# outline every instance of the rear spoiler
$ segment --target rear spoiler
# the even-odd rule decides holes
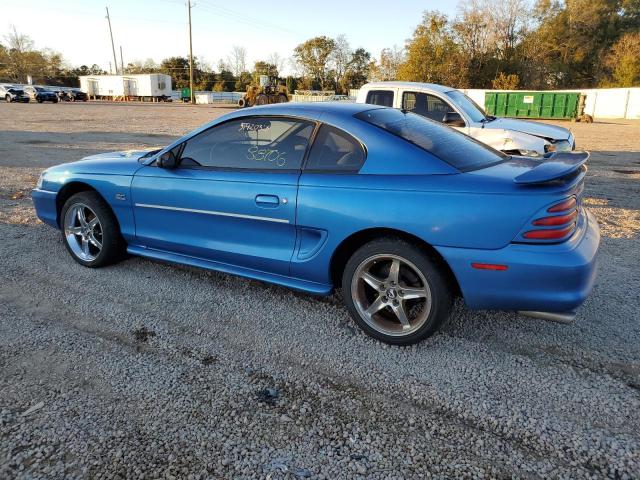
[[[590,156],[589,152],[556,152],[545,158],[538,166],[514,178],[514,182],[518,184],[535,184],[548,182],[559,179],[575,172],[581,168],[586,163]]]

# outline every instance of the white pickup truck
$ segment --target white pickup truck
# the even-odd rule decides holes
[[[543,123],[507,118],[498,118],[485,114],[484,110],[462,92],[453,88],[435,84],[393,81],[391,82],[377,82],[365,84],[359,91],[356,102],[392,107],[409,111],[448,125],[496,149],[509,154],[528,156],[541,156],[550,152],[575,150],[575,139],[568,129]]]

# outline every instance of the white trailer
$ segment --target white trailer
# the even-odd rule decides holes
[[[136,74],[134,75],[100,75],[80,76],[80,89],[92,98],[127,99],[155,100],[171,98],[172,90],[171,76],[164,74]]]

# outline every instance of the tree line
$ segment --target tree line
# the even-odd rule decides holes
[[[426,11],[410,38],[403,45],[384,48],[376,59],[363,47],[352,48],[346,36],[318,36],[307,40],[295,47],[290,58],[286,59],[275,53],[248,66],[246,48],[234,45],[226,58],[220,60],[215,68],[196,57],[193,65],[196,90],[241,91],[264,75],[287,85],[290,90],[332,90],[342,94],[369,81],[384,80],[402,80],[438,83],[460,88],[539,89],[640,86],[640,0],[531,0],[466,0],[459,2],[456,16],[449,16],[437,11]],[[25,82],[29,74],[39,83],[77,85],[79,75],[106,74],[98,65],[67,68],[61,54],[47,49],[37,50],[29,37],[18,32],[13,28],[0,45],[0,81]],[[132,62],[125,66],[125,73],[165,73],[171,75],[174,87],[178,89],[189,86],[189,60],[185,57],[170,57],[157,64],[151,59]]]

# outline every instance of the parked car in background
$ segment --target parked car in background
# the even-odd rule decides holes
[[[575,141],[571,132],[567,129],[557,126],[542,123],[516,119],[494,117],[486,114],[483,109],[462,92],[453,88],[435,84],[392,81],[394,82],[377,82],[365,84],[359,91],[356,102],[392,107],[415,113],[454,128],[496,149],[512,155],[535,156],[542,156],[548,153],[570,151],[575,149]]]
[[[84,92],[79,89],[69,89],[65,91],[64,100],[74,102],[78,101],[82,101],[86,102],[88,99],[88,95]]]
[[[24,91],[29,97],[39,103],[48,102],[58,103],[59,99],[57,94],[50,90],[43,87],[28,85],[23,86]]]
[[[350,96],[344,95],[335,94],[330,96],[324,101],[351,101],[353,100],[348,97]]]
[[[19,87],[12,85],[0,85],[0,97],[8,103],[12,102],[16,102],[29,103],[29,96],[25,94],[23,90]]]
[[[461,295],[470,309],[524,310],[529,315],[562,321],[570,320],[594,284],[599,234],[597,222],[582,204],[587,152],[556,152],[544,161],[508,156],[439,123],[400,110],[345,102],[325,103],[286,103],[243,109],[222,116],[160,150],[104,153],[44,170],[32,195],[38,218],[62,231],[63,242],[73,259],[86,267],[100,267],[118,261],[124,253],[226,272],[326,296],[341,286],[345,303],[354,320],[368,335],[392,344],[412,344],[434,333],[452,312],[454,297]]]

